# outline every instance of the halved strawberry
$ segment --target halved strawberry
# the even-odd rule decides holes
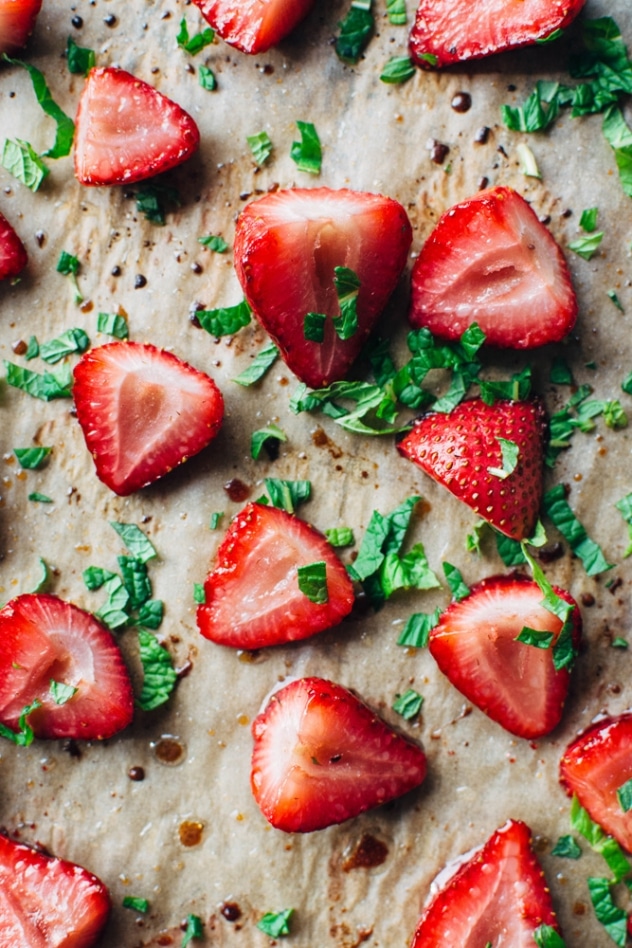
[[[263,52],[279,42],[307,15],[315,0],[193,0],[206,19],[224,41],[246,53],[254,54]]]
[[[233,520],[218,550],[216,564],[205,580],[205,603],[198,606],[197,621],[201,634],[217,643],[243,649],[253,649],[303,639],[336,625],[351,611],[354,600],[353,588],[345,568],[326,539],[309,524],[281,509],[257,503],[249,503]],[[316,602],[299,588],[299,569],[315,563],[325,563],[326,602]]]
[[[192,117],[178,105],[150,85],[119,68],[100,67],[90,70],[80,99],[76,120],[74,163],[76,177],[83,185],[107,185],[128,184],[148,178],[181,164],[198,149],[200,136],[198,128]]]
[[[519,402],[501,400],[489,405],[477,398],[461,403],[449,413],[431,412],[421,417],[398,444],[399,452],[420,467],[499,531],[517,540],[530,537],[536,524],[541,497],[543,478],[543,442],[545,427],[545,414],[538,401]],[[499,438],[517,447],[517,463],[511,473],[503,460],[503,448]]]
[[[272,694],[266,707],[253,722],[252,731],[255,743],[252,757],[251,788],[262,813],[273,826],[287,832],[309,832],[341,822],[395,798],[420,785],[426,774],[426,758],[420,747],[391,728],[351,692],[340,685],[315,677],[294,681]]]
[[[420,0],[410,38],[410,46],[413,57],[423,66],[444,66],[469,59],[482,57],[534,43],[549,36],[555,31],[568,27],[583,7],[585,0],[486,0],[474,3],[469,0]]]
[[[12,54],[23,48],[32,33],[42,4],[42,0],[0,0],[0,53]]]
[[[96,942],[107,920],[111,906],[109,894],[105,886],[97,877],[77,864],[45,854],[29,846],[12,841],[6,835],[0,834],[0,943],[7,948],[91,948]]]
[[[2,214],[0,214],[0,280],[16,278],[26,265],[28,260],[26,249],[13,228]]]
[[[594,723],[583,732],[568,746],[560,762],[560,780],[569,795],[575,794],[588,815],[626,849],[632,853],[632,809],[625,809],[616,792],[632,779],[632,710],[617,717],[604,717]]]
[[[515,735],[525,738],[537,738],[549,733],[560,721],[570,679],[568,667],[555,670],[552,651],[562,627],[562,621],[542,605],[543,594],[536,583],[518,575],[490,577],[474,585],[467,597],[451,603],[430,635],[429,648],[441,670],[459,691],[493,720]],[[515,640],[524,628],[552,634],[553,638],[548,648],[540,648]],[[556,594],[575,607],[573,614],[573,644],[577,647],[581,634],[581,619],[576,603],[567,592],[555,587]]]
[[[237,220],[234,248],[235,268],[246,297],[257,318],[278,345],[289,368],[307,385],[317,388],[343,378],[363,346],[374,324],[395,287],[405,265],[411,241],[411,226],[403,206],[390,198],[370,193],[319,188],[281,190],[258,199],[246,207]],[[334,281],[336,267],[348,268],[359,278],[360,286],[356,300],[358,323],[356,331],[344,340],[337,335],[332,318],[340,315],[340,306]],[[305,339],[305,317],[309,312],[326,316],[323,342]]]
[[[495,832],[483,846],[463,856],[452,866],[447,866],[433,884],[431,891],[435,890],[419,921],[410,948],[482,948],[487,945],[517,948],[535,948],[534,932],[543,924],[559,931],[548,887],[542,870],[531,848],[531,830],[521,821],[510,820]]]
[[[27,716],[36,738],[104,739],[111,736],[127,726],[133,718],[133,694],[129,675],[118,647],[111,634],[90,614],[69,603],[47,594],[24,594],[10,601],[0,612],[0,722],[17,732],[22,711],[36,700],[42,705]],[[56,690],[51,681],[69,688]]]
[[[98,477],[118,495],[127,495],[153,482],[206,447],[219,431],[223,417],[223,397],[212,379],[170,353],[152,345],[129,342],[113,342],[86,352],[75,367],[73,394],[78,418],[88,447],[93,456]]]
[[[434,335],[454,341],[475,321],[483,331],[488,344],[508,348],[531,348],[562,340],[574,325],[578,308],[567,265],[560,248],[526,201],[509,187],[496,187],[479,193],[445,212],[425,243],[412,271],[410,321],[415,328],[427,327]]]

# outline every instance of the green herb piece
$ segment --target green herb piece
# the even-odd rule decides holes
[[[125,896],[122,901],[122,906],[125,908],[130,909],[141,914],[146,914],[149,909],[149,901],[143,898],[131,896]]]
[[[209,529],[214,530],[218,528],[220,522],[224,515],[223,512],[214,512],[210,518],[209,525]]]
[[[623,306],[617,294],[614,290],[608,290],[607,295],[619,311],[624,312]]]
[[[526,143],[523,142],[517,145],[516,150],[520,165],[520,170],[523,175],[540,179],[542,176],[539,170],[535,156],[532,150]]]
[[[30,746],[34,739],[34,732],[27,719],[31,713],[42,706],[40,701],[36,699],[29,705],[24,708],[18,720],[18,731],[16,732],[0,722],[0,737],[4,737],[18,746]]]
[[[250,366],[239,375],[233,381],[245,387],[249,387],[262,379],[278,358],[279,354],[279,349],[274,344],[270,344],[260,351],[255,358]]]
[[[180,22],[179,32],[176,37],[177,46],[191,55],[195,55],[214,41],[215,31],[211,28],[206,28],[201,32],[191,37],[188,28],[185,17],[183,17]]]
[[[338,56],[342,61],[351,64],[356,64],[371,38],[374,30],[374,18],[371,9],[371,0],[354,0],[344,20],[339,22],[340,32],[335,41],[335,49]]]
[[[567,362],[562,357],[556,356],[553,361],[550,373],[550,381],[554,384],[558,384],[573,385],[573,379],[571,370]]]
[[[41,345],[39,353],[41,358],[49,364],[56,364],[66,356],[73,353],[82,353],[86,351],[90,344],[90,340],[85,331],[79,328],[73,328],[66,331],[54,339]]]
[[[42,557],[38,557],[38,561],[40,568],[40,577],[35,586],[32,592],[37,593],[43,591],[48,584],[50,576],[49,568],[46,562]]]
[[[411,615],[408,619],[397,641],[397,644],[404,647],[423,648],[427,646],[429,639],[430,631],[438,624],[440,617],[440,610],[437,608],[434,613],[419,613]]]
[[[332,547],[339,548],[353,546],[355,542],[354,534],[351,528],[347,527],[340,527],[338,528],[332,528],[325,530],[325,536]]]
[[[624,638],[620,637],[615,637],[611,643],[611,647],[615,648],[619,648],[626,649],[629,647],[629,643]]]
[[[31,492],[28,496],[28,500],[36,502],[45,503],[53,503],[54,501],[48,496],[38,492]]]
[[[326,570],[326,562],[321,561],[303,566],[299,566],[297,570],[298,578],[298,585],[301,592],[312,602],[319,604],[323,604],[327,603],[329,598],[328,594]]]
[[[290,933],[289,922],[295,910],[290,908],[277,913],[268,912],[261,918],[257,924],[257,928],[266,934],[273,938],[289,935]]]
[[[205,65],[200,65],[198,71],[198,82],[201,88],[205,89],[207,91],[214,91],[217,87],[217,80],[215,75],[211,69]]]
[[[627,415],[623,408],[618,400],[612,400],[604,403],[603,408],[603,415],[606,426],[612,429],[618,429],[626,427],[628,423]]]
[[[50,691],[54,701],[58,705],[64,705],[76,694],[78,689],[74,686],[51,679],[50,682]]]
[[[130,605],[131,609],[138,609],[151,598],[152,590],[151,583],[149,579],[146,564],[132,556],[118,556],[118,562],[120,567],[123,584],[129,596]]]
[[[97,329],[98,331],[112,336],[117,339],[122,340],[128,339],[129,335],[129,330],[127,321],[124,316],[118,314],[99,312],[97,319]]]
[[[555,637],[553,633],[534,629],[524,626],[520,633],[516,636],[515,641],[542,649],[548,649],[551,645]]]
[[[39,469],[52,450],[50,447],[38,447],[36,448],[16,448],[13,453],[23,469]]]
[[[247,137],[247,142],[251,150],[255,162],[259,167],[263,166],[272,154],[273,146],[267,132],[265,130]]]
[[[554,928],[545,924],[541,924],[538,928],[534,930],[533,935],[536,945],[540,948],[566,948],[564,940]]]
[[[356,274],[349,268],[337,266],[334,270],[334,283],[340,307],[341,315],[332,319],[336,334],[342,341],[350,338],[356,333],[358,328],[357,299],[360,287],[360,281]]]
[[[617,798],[622,811],[625,813],[629,812],[632,808],[632,779],[630,779],[617,789]]]
[[[472,533],[466,535],[466,551],[481,555],[482,551],[481,545],[482,539],[488,528],[488,523],[482,519],[473,525]]]
[[[396,694],[392,709],[406,720],[412,720],[420,714],[424,699],[419,693],[412,689],[408,689],[404,694]]]
[[[110,522],[110,525],[121,538],[123,542],[132,556],[144,563],[158,556],[157,552],[151,542],[136,524],[115,522]]]
[[[389,22],[394,25],[405,25],[407,21],[406,0],[386,0],[386,8]]]
[[[574,553],[580,558],[588,575],[592,576],[612,568],[614,564],[609,564],[605,559],[600,547],[592,540],[588,536],[584,528],[574,515],[567,501],[564,486],[559,484],[546,493],[543,500],[545,511],[558,529],[566,539]]]
[[[94,51],[88,48],[83,48],[78,46],[71,37],[68,37],[66,53],[68,69],[71,73],[85,75],[96,65],[96,56]]]
[[[625,559],[632,554],[632,493],[629,493],[614,505],[620,513],[628,526],[629,540],[629,544],[623,555]]]
[[[561,620],[562,626],[552,650],[554,668],[558,671],[563,668],[572,666],[577,656],[577,652],[573,639],[573,626],[572,615],[575,607],[557,594],[547,579],[539,565],[529,552],[525,543],[522,542],[522,549],[526,560],[531,568],[533,577],[543,594],[542,606]]]
[[[580,858],[582,854],[581,848],[572,835],[563,835],[558,840],[551,852],[551,854],[560,858],[564,858],[576,860]]]
[[[154,630],[158,629],[162,622],[164,615],[164,603],[160,600],[149,600],[140,607],[136,621],[142,627]]]
[[[298,170],[315,175],[320,174],[322,162],[322,150],[319,137],[313,124],[297,120],[296,124],[301,137],[301,142],[292,142],[291,153],[291,158],[296,163]]]
[[[303,335],[305,339],[313,342],[322,343],[325,337],[325,326],[327,318],[326,314],[311,312],[305,314],[303,325]]]
[[[5,360],[4,364],[7,372],[6,378],[7,384],[26,392],[32,396],[47,401],[58,398],[71,398],[72,374],[69,366],[63,365],[55,372],[44,371],[43,375],[21,367]]]
[[[4,143],[0,162],[5,169],[18,180],[34,192],[38,190],[44,179],[50,172],[50,170],[28,142],[20,139],[6,139]]]
[[[530,133],[544,130],[554,123],[559,113],[559,104],[558,95],[560,87],[558,83],[539,80],[533,92],[522,106],[516,107],[505,105],[501,106],[501,115],[503,121],[509,130]]]
[[[594,232],[597,226],[598,212],[598,207],[591,207],[593,208],[584,209],[581,215],[579,225],[585,232],[590,233]]]
[[[632,132],[627,125],[623,116],[621,109],[613,106],[605,114],[602,127],[603,134],[613,150],[621,184],[625,194],[632,197]]]
[[[604,232],[597,232],[585,237],[581,237],[574,241],[568,244],[568,248],[581,257],[586,260],[590,260],[594,255],[598,249],[604,237]]]
[[[103,584],[107,597],[106,603],[94,614],[112,631],[127,625],[129,621],[130,597],[121,577],[113,573],[108,575]],[[84,581],[86,581],[86,575],[84,571]]]
[[[110,579],[116,575],[110,571],[94,566],[90,566],[83,571],[82,576],[84,583],[89,591],[93,591],[97,590],[103,586],[108,579]]]
[[[515,374],[507,381],[479,381],[481,398],[487,404],[493,405],[497,399],[507,399],[518,401],[528,398],[531,388],[531,367],[527,366],[519,373]]]
[[[70,117],[66,115],[53,99],[43,74],[33,66],[17,59],[12,59],[4,53],[4,59],[11,64],[22,67],[29,73],[37,100],[44,112],[55,121],[57,126],[55,142],[52,147],[43,153],[42,157],[49,157],[54,159],[66,156],[71,152],[74,135],[74,123]]]
[[[77,257],[63,250],[56,266],[56,271],[64,275],[70,276],[71,281],[74,293],[74,302],[79,305],[84,299],[79,288],[77,278],[77,274],[80,267],[80,263]]]
[[[501,437],[497,439],[501,449],[502,463],[502,468],[490,467],[487,469],[489,473],[501,479],[505,479],[511,475],[515,470],[517,466],[519,458],[519,448],[517,444]]]
[[[198,242],[213,252],[221,254],[225,253],[229,247],[228,243],[219,235],[209,235],[196,238]]]
[[[470,588],[466,585],[458,568],[447,562],[443,562],[443,570],[454,600],[459,601],[470,594]]]
[[[590,896],[596,918],[605,929],[609,936],[619,948],[625,948],[627,941],[627,913],[616,905],[613,900],[610,883],[608,879],[597,877],[589,877],[587,881]]]
[[[144,674],[141,694],[137,702],[138,707],[145,711],[152,710],[166,703],[174,689],[177,680],[177,676],[170,653],[161,645],[153,634],[141,628],[138,633],[139,652]]]
[[[271,441],[287,442],[287,436],[276,424],[272,423],[262,429],[255,430],[251,436],[251,457],[256,461],[260,456],[261,452],[265,445]]]
[[[208,310],[199,310],[195,315],[203,329],[213,336],[218,337],[234,334],[251,322],[251,308],[245,299],[235,306]]]
[[[37,338],[33,335],[31,335],[28,342],[26,351],[24,357],[27,361],[33,359],[39,355],[39,344]]]
[[[266,478],[265,483],[272,505],[278,508],[283,509],[290,513],[294,513],[296,508],[301,504],[309,500],[311,496],[311,482],[306,480],[295,481]]]
[[[498,553],[504,564],[509,567],[517,566],[526,562],[526,560],[520,543],[505,535],[495,531],[496,544]]]
[[[586,811],[574,795],[571,806],[571,825],[573,829],[586,839],[592,849],[603,857],[613,875],[613,881],[618,882],[625,878],[630,871],[630,865],[622,849],[613,837],[607,835],[601,827],[591,819]]]
[[[143,185],[142,189],[136,192],[136,207],[138,212],[143,214],[145,219],[160,226],[164,225],[166,221],[167,206],[177,207],[182,206],[177,188],[155,181]]]
[[[182,943],[181,944],[181,948],[185,948],[194,939],[201,939],[204,937],[203,924],[202,919],[198,916],[194,914],[188,914],[186,920],[186,926]]]
[[[204,604],[206,601],[206,596],[205,591],[204,584],[198,583],[194,583],[194,589],[193,594],[194,602],[200,604]]]
[[[407,56],[398,56],[390,58],[383,68],[379,78],[383,82],[389,84],[403,84],[412,78],[416,71],[415,66],[411,58]]]

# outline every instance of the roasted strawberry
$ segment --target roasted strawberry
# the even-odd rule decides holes
[[[570,25],[583,7],[585,0],[503,0],[486,0],[474,3],[469,0],[420,0],[410,38],[410,46],[413,57],[421,66],[443,66],[533,44]]]
[[[262,813],[272,825],[287,832],[309,832],[341,822],[395,798],[420,785],[426,774],[426,758],[420,747],[391,728],[366,705],[344,687],[316,677],[295,680],[272,694],[266,707],[253,722],[252,731],[255,743],[252,757],[251,788]]]
[[[526,738],[537,738],[549,733],[560,721],[571,675],[566,666],[556,671],[553,660],[553,651],[562,627],[562,621],[542,605],[543,594],[536,583],[516,575],[491,577],[473,586],[468,596],[451,604],[430,634],[429,648],[441,670],[462,694],[493,720],[515,735]],[[548,648],[541,648],[516,640],[524,628],[552,635]],[[563,590],[555,588],[556,594],[573,606],[573,645],[578,646],[581,633],[581,618],[575,601]]]
[[[254,54],[263,52],[279,42],[307,15],[315,0],[193,0],[206,19],[224,41],[246,53]]]
[[[575,794],[588,815],[626,849],[632,853],[632,809],[626,800],[624,786],[632,781],[632,710],[617,717],[604,717],[596,721],[574,740],[565,751],[560,763],[560,775],[562,784],[570,795]]]
[[[459,860],[442,872],[433,886],[441,886],[431,898],[420,919],[410,948],[482,948],[486,945],[506,945],[512,948],[531,948],[535,945],[534,932],[544,924],[559,933],[548,887],[540,866],[531,848],[531,830],[523,822],[510,820],[497,830],[483,846]]]
[[[16,278],[27,264],[27,253],[25,247],[13,228],[2,214],[0,214],[0,280]]]
[[[233,520],[218,550],[216,565],[207,577],[205,584],[205,603],[198,606],[197,619],[201,634],[217,643],[243,649],[254,649],[302,639],[336,625],[351,611],[354,600],[353,588],[345,568],[326,539],[307,523],[281,509],[257,503],[249,503]],[[324,579],[315,595],[310,596],[299,587],[301,571],[313,564],[320,564]]]
[[[32,33],[42,4],[42,0],[0,0],[0,53],[12,54],[23,48]]]
[[[119,68],[100,67],[90,71],[80,99],[76,120],[74,164],[76,177],[83,185],[107,185],[130,184],[156,175],[182,163],[196,151],[199,145],[199,130],[191,116],[178,105],[150,85]]]
[[[370,193],[320,188],[282,190],[266,195],[247,206],[238,219],[234,246],[235,268],[246,297],[257,318],[278,345],[289,368],[307,385],[317,388],[343,378],[363,346],[374,324],[395,287],[405,265],[411,241],[411,227],[404,208],[393,199]],[[335,282],[336,268],[347,268],[360,281],[356,299],[357,327],[348,332],[336,328],[334,321],[340,315],[340,304]],[[309,313],[322,317],[322,342],[306,337],[306,317]]]
[[[0,943],[7,948],[89,948],[96,943],[108,917],[111,905],[107,888],[97,877],[77,864],[47,855],[33,848],[10,840],[6,835],[0,834]]]
[[[536,524],[541,499],[543,476],[543,444],[545,421],[543,409],[537,401],[519,402],[501,400],[490,406],[478,398],[463,402],[448,413],[431,412],[420,418],[397,446],[401,454],[418,465],[499,531],[517,540],[530,537]],[[503,453],[509,442],[513,446],[514,462],[508,463]]]
[[[88,447],[93,456],[98,476],[111,489],[121,495],[129,494],[153,482],[206,447],[219,431],[223,416],[223,398],[215,383],[207,376],[171,353],[151,345],[131,342],[115,342],[87,351],[75,367],[73,392],[77,415]]]
[[[133,716],[133,694],[129,675],[118,647],[109,631],[90,614],[69,603],[47,594],[24,594],[10,601],[0,612],[0,722],[17,732],[22,711],[37,701],[39,705],[28,716],[27,721],[37,738],[105,739],[129,725]]]
[[[480,192],[474,197],[453,207],[444,214],[428,238],[413,268],[410,321],[415,328],[426,327],[440,338],[455,340],[475,321],[483,331],[488,344],[508,348],[531,348],[562,340],[574,325],[578,308],[567,265],[559,246],[528,204],[518,193],[507,187],[499,187]]]

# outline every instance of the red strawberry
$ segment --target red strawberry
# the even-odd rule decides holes
[[[178,105],[150,85],[121,69],[107,67],[91,69],[80,99],[76,120],[74,165],[76,178],[84,185],[107,185],[128,184],[148,178],[181,164],[199,147],[199,130],[192,117]]]
[[[27,264],[27,253],[25,247],[13,228],[0,213],[0,280],[16,278]]]
[[[0,833],[0,944],[8,948],[91,948],[96,942],[107,920],[111,905],[107,888],[97,877],[77,864],[45,854],[28,846],[15,842]]]
[[[483,846],[462,857],[453,865],[446,868],[434,882],[431,892],[436,888],[420,919],[410,948],[482,948],[487,944],[517,948],[535,948],[534,932],[543,924],[560,933],[544,875],[531,847],[531,830],[521,821],[510,820],[497,830]]]
[[[420,785],[426,774],[426,758],[420,747],[391,728],[351,692],[339,685],[316,677],[293,681],[272,695],[266,707],[253,722],[252,731],[255,743],[252,757],[251,788],[262,813],[272,825],[287,832],[309,832],[342,822],[395,798]]]
[[[507,348],[531,348],[562,340],[574,325],[578,308],[567,265],[559,246],[528,204],[518,193],[507,187],[496,187],[482,192],[446,211],[428,238],[413,268],[410,320],[415,328],[425,327],[441,338],[455,341],[473,321],[479,324],[489,344]]]
[[[400,453],[415,463],[499,531],[517,540],[530,537],[536,524],[542,491],[543,469],[543,441],[545,426],[544,412],[539,402],[517,402],[502,400],[490,406],[478,398],[463,402],[448,413],[431,412],[421,417],[397,446]],[[509,469],[503,465],[502,447],[499,438],[512,443],[519,449],[516,468],[506,476],[500,476]]]
[[[430,635],[429,648],[441,670],[461,693],[493,720],[515,735],[526,738],[537,738],[547,734],[559,723],[571,676],[567,667],[556,672],[551,647],[543,649],[515,640],[524,627],[554,635],[553,646],[562,628],[562,621],[541,605],[543,594],[536,583],[518,575],[490,577],[473,586],[468,597],[451,603]],[[581,634],[581,618],[575,601],[564,591],[555,587],[556,594],[575,607],[573,614],[573,641],[577,647]]]
[[[206,601],[198,607],[197,620],[201,634],[217,643],[243,649],[253,649],[303,639],[336,625],[351,611],[354,600],[353,588],[345,568],[326,539],[310,525],[281,509],[251,502],[233,520],[218,550],[216,566],[208,575],[204,586]],[[326,564],[327,602],[313,602],[299,587],[298,568],[321,562]]]
[[[495,0],[473,3],[469,0],[420,0],[410,38],[410,46],[413,57],[423,66],[442,66],[532,44],[551,35],[554,31],[568,27],[584,5],[586,0]]]
[[[42,0],[0,0],[0,53],[12,54],[23,48],[33,31],[38,14],[42,4]]]
[[[48,738],[103,739],[111,736],[127,726],[133,718],[133,694],[130,679],[119,649],[112,636],[92,615],[67,602],[47,594],[24,594],[10,601],[0,612],[0,722],[17,732],[22,711],[37,699],[42,705],[27,717],[36,737]],[[76,692],[62,703],[56,703],[50,681],[75,688]]]
[[[307,15],[315,0],[194,0],[205,18],[225,41],[246,53],[254,54],[263,52],[280,42]]]
[[[625,810],[617,797],[617,791],[632,778],[632,710],[617,717],[605,717],[592,724],[569,745],[560,762],[561,782],[570,795],[575,794],[588,815],[626,849],[632,853],[632,810]]]
[[[118,495],[127,495],[153,482],[206,447],[219,431],[223,416],[223,398],[215,383],[206,375],[166,351],[149,344],[115,342],[87,351],[75,367],[73,392],[77,415],[88,447],[93,456],[99,478]]]
[[[393,199],[369,193],[319,188],[282,190],[265,196],[250,204],[238,218],[234,246],[235,268],[246,297],[260,322],[278,345],[289,368],[307,385],[317,388],[343,378],[360,351],[398,281],[405,264],[411,241],[411,227],[404,208]],[[304,320],[307,313],[324,314],[328,317],[339,317],[340,309],[334,281],[335,267],[349,268],[359,278],[360,287],[357,299],[358,329],[344,341],[337,335],[331,318],[326,319],[323,342],[308,341],[304,334]]]

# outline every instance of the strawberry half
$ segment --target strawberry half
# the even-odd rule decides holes
[[[131,342],[114,342],[86,352],[75,367],[73,393],[77,414],[88,448],[93,455],[98,477],[118,495],[127,495],[153,482],[206,447],[219,431],[223,417],[223,398],[214,381],[171,353],[151,345]]]
[[[237,221],[234,248],[235,269],[246,297],[259,321],[277,344],[289,368],[310,387],[318,388],[343,378],[362,348],[374,324],[395,287],[405,265],[411,241],[411,226],[403,206],[390,198],[364,192],[320,188],[281,190],[258,199],[246,207]],[[348,268],[359,278],[360,286],[356,301],[358,322],[356,331],[344,340],[337,335],[332,318],[340,315],[340,306],[334,281],[336,267]],[[323,342],[305,339],[304,321],[308,313],[326,315]]]
[[[441,670],[458,690],[489,717],[513,734],[525,738],[538,738],[550,732],[560,721],[571,676],[567,667],[555,671],[552,651],[562,627],[562,621],[541,605],[543,593],[535,582],[516,575],[491,577],[473,586],[468,597],[452,602],[430,634],[429,648]],[[552,646],[543,649],[515,640],[524,627],[553,634]],[[556,594],[573,606],[573,644],[577,647],[581,634],[581,619],[577,605],[571,595],[555,587]]]
[[[426,758],[420,747],[391,728],[365,704],[344,687],[316,677],[293,681],[273,694],[265,708],[252,723],[254,743],[250,786],[263,815],[274,827],[289,832],[309,832],[342,822],[395,798],[420,785],[426,774]]]
[[[12,54],[23,48],[32,33],[42,4],[42,0],[0,0],[0,53]]]
[[[110,633],[90,614],[69,603],[47,594],[24,594],[10,601],[0,612],[0,722],[17,732],[22,711],[37,699],[42,706],[31,712],[27,720],[37,738],[106,739],[126,727],[133,718],[133,694],[130,679],[118,646]],[[56,702],[50,681],[76,689],[72,695],[61,703]]]
[[[521,402],[501,400],[489,405],[477,398],[462,403],[448,413],[431,412],[421,417],[398,445],[399,452],[420,467],[499,531],[516,540],[522,540],[532,535],[538,517],[543,481],[543,441],[545,429],[545,416],[542,406],[537,401]],[[515,468],[509,473],[504,463],[500,438],[517,446],[518,455]]]
[[[246,53],[254,54],[263,52],[279,42],[303,19],[312,7],[314,0],[193,0],[206,19],[224,41]]]
[[[617,717],[606,717],[594,723],[575,739],[566,750],[560,762],[560,780],[569,795],[575,794],[588,815],[628,851],[632,853],[632,810],[624,810],[616,792],[632,779],[632,710]]]
[[[205,581],[205,603],[198,606],[197,621],[201,634],[216,643],[242,649],[254,649],[303,639],[336,625],[352,610],[354,599],[352,584],[345,568],[326,539],[309,524],[281,509],[250,502],[233,520],[218,550],[216,565]],[[313,601],[299,587],[298,569],[316,563],[325,563],[327,600],[321,603]]]
[[[121,69],[110,67],[92,68],[88,76],[80,99],[76,120],[74,164],[76,178],[84,185],[109,185],[128,184],[148,178],[181,164],[198,149],[200,136],[198,128],[192,117],[178,105],[150,85]]]
[[[10,840],[7,836],[0,834],[0,943],[7,948],[90,948],[96,943],[107,921],[111,905],[107,888],[97,877],[77,864],[47,855],[28,846]]]
[[[575,324],[578,307],[568,268],[561,249],[526,201],[516,192],[505,186],[480,192],[474,197],[453,207],[443,215],[425,243],[412,271],[410,322],[416,328],[426,327],[440,338],[456,341],[473,322],[478,323],[490,345],[518,349],[531,348],[562,340]]]
[[[549,890],[542,870],[531,848],[531,830],[521,821],[510,820],[497,830],[483,846],[464,856],[453,866],[447,867],[433,883],[433,889],[438,888],[421,916],[410,948],[482,948],[487,944],[517,948],[535,948],[534,932],[543,924],[560,932],[553,909]]]
[[[476,3],[466,0],[420,0],[410,38],[411,53],[420,65],[441,67],[457,62],[477,58],[535,43],[570,25],[584,5],[585,0],[486,0]]]
[[[0,280],[17,278],[28,262],[26,249],[13,228],[2,214],[0,214]]]

